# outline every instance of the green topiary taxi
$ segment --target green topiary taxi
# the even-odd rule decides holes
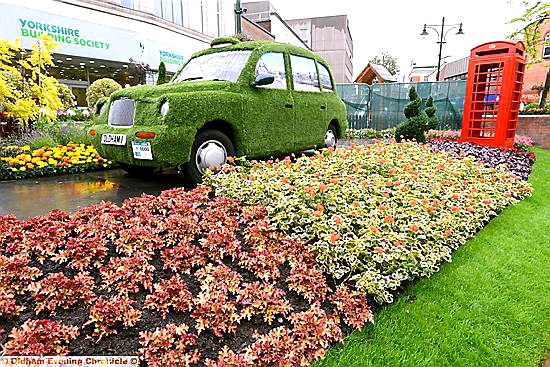
[[[225,163],[228,156],[267,157],[319,147],[333,146],[346,130],[346,109],[336,92],[335,82],[328,65],[320,56],[308,50],[286,44],[266,41],[241,42],[233,38],[226,37],[213,40],[210,48],[194,54],[168,84],[156,86],[138,86],[114,92],[109,99],[101,99],[97,105],[97,123],[88,130],[98,151],[104,157],[117,162],[130,173],[146,172],[158,167],[182,166],[190,181],[199,182],[207,169]]]

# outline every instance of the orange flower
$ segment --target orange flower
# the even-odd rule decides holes
[[[375,226],[371,226],[370,229],[374,234],[375,232],[375,234],[379,232],[377,228]]]
[[[452,231],[450,230],[446,230],[448,231],[445,231],[443,235],[446,237],[450,235],[451,235]]]
[[[384,251],[383,250],[381,247],[375,247],[375,251],[380,254],[383,254]]]
[[[334,221],[337,225],[341,225],[342,224],[342,220],[341,217],[337,216],[334,217]]]
[[[389,215],[384,218],[384,222],[389,223],[389,222],[393,222],[394,220],[392,216],[390,215]]]
[[[378,206],[378,208],[383,211],[386,210],[386,206],[382,204]]]
[[[289,181],[290,180],[286,177],[282,177],[281,180],[283,183],[288,183]]]
[[[324,210],[324,206],[320,204],[319,203],[316,207],[317,210],[321,212],[325,211]]]
[[[333,233],[335,232],[331,233],[331,242],[335,242],[338,241],[341,237],[342,236],[338,233]]]
[[[417,232],[419,230],[419,226],[418,226],[414,224],[410,225],[409,224],[409,229],[414,232]]]
[[[327,185],[325,183],[321,183],[319,186],[319,191],[321,191],[322,192],[327,190]]]
[[[361,203],[357,201],[353,201],[352,204],[352,205],[356,207],[360,207],[361,205]]]

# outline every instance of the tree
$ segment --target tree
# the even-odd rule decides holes
[[[12,42],[5,40],[0,40],[0,105],[2,109],[13,114],[17,120],[24,128],[28,128],[31,122],[35,120],[40,116],[50,120],[55,120],[57,116],[56,111],[63,106],[58,95],[58,83],[56,79],[48,75],[47,69],[54,65],[51,54],[60,46],[49,36],[44,34],[39,36],[36,43],[32,45],[30,51],[25,50],[18,40]]]
[[[159,65],[157,82],[155,83],[158,85],[165,84],[166,82],[166,67],[163,61],[161,61]]]
[[[513,38],[523,34],[523,42],[525,43],[527,52],[530,58],[529,64],[542,62],[542,56],[538,50],[539,46],[543,45],[544,41],[541,32],[541,27],[546,21],[550,20],[550,3],[545,1],[536,1],[532,4],[530,0],[523,0],[525,11],[522,16],[513,19],[508,23],[520,23],[519,28],[508,37]],[[546,99],[550,86],[550,67],[549,67],[543,89],[541,95],[540,108],[544,108],[546,104]]]
[[[393,75],[395,75],[399,73],[400,69],[399,65],[398,67],[397,59],[392,56],[389,52],[382,52],[382,56],[380,59],[377,55],[372,59],[368,61],[371,64],[375,64],[382,65]]]

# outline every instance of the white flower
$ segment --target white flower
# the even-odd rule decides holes
[[[43,107],[39,109],[39,113],[42,115],[46,115],[46,116],[50,114],[50,110]]]
[[[86,117],[90,116],[90,111],[86,109],[82,111],[82,115]]]
[[[66,112],[67,115],[70,116],[75,116],[76,114],[76,112],[72,109],[68,109]]]

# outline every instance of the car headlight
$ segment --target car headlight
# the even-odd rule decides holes
[[[163,117],[164,116],[168,113],[169,107],[169,103],[170,102],[166,101],[161,105],[160,112],[160,113]]]

